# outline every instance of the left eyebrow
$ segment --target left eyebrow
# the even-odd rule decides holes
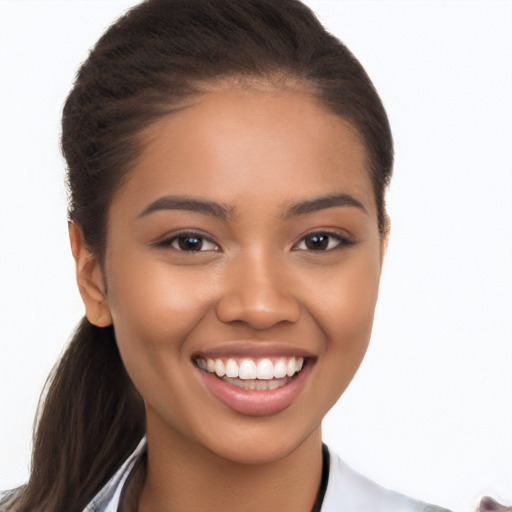
[[[355,207],[368,214],[367,210],[361,202],[352,196],[347,194],[339,194],[335,195],[331,195],[323,196],[309,200],[294,203],[289,207],[284,216],[285,219],[292,217],[334,207]]]

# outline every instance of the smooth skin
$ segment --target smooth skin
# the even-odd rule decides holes
[[[121,356],[129,374],[146,404],[149,471],[139,503],[139,511],[255,511],[270,510],[310,512],[321,477],[321,421],[349,384],[364,357],[370,337],[387,235],[379,234],[375,200],[365,161],[365,149],[351,124],[324,109],[309,94],[293,89],[271,90],[243,87],[226,87],[199,97],[192,105],[153,124],[143,135],[144,150],[114,197],[109,211],[106,256],[103,268],[84,246],[78,226],[71,226],[72,249],[77,263],[77,277],[89,321],[99,326],[114,325]],[[205,387],[193,356],[229,344],[267,347],[277,343],[312,353],[314,363],[304,389],[288,407],[272,415],[254,416],[237,413],[215,398]]]

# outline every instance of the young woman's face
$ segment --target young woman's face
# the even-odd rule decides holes
[[[114,198],[109,213],[105,276],[107,298],[123,362],[146,404],[148,434],[168,435],[182,443],[189,442],[228,459],[241,462],[264,462],[283,457],[319,429],[322,418],[347,387],[361,362],[369,341],[381,270],[382,248],[371,182],[365,169],[365,151],[353,129],[342,119],[324,110],[308,94],[231,89],[207,94],[190,107],[157,122],[145,133],[145,149]]]

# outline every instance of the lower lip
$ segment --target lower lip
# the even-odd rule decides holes
[[[234,411],[241,414],[252,416],[263,416],[275,414],[289,407],[295,399],[301,392],[305,385],[311,369],[311,362],[308,362],[299,373],[294,376],[288,383],[279,388],[271,390],[253,390],[240,388],[228,383],[214,374],[207,372],[196,367],[200,373],[204,383],[209,392],[224,404]]]

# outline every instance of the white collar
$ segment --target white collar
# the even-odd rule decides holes
[[[329,478],[322,506],[320,512],[444,512],[450,512],[445,509],[426,504],[380,486],[352,469],[336,454],[329,450],[330,458]],[[117,512],[122,493],[127,479],[136,463],[146,450],[146,437],[144,437],[135,449],[122,464],[116,472],[83,510],[83,512]]]

